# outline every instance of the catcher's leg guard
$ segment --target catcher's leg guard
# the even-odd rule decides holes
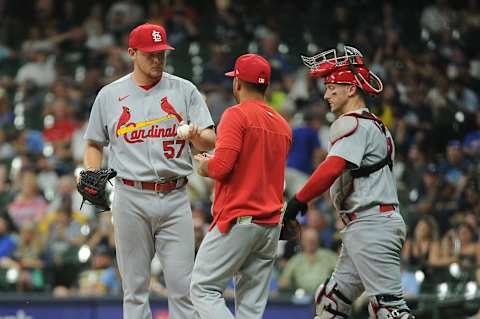
[[[352,301],[347,298],[344,294],[339,291],[337,287],[338,285],[334,278],[330,277],[318,289],[315,296],[316,310],[316,315],[314,319],[345,319],[349,317],[351,313]]]
[[[370,318],[375,319],[413,319],[415,318],[411,313],[404,300],[400,297],[392,295],[379,295],[371,297],[368,308]]]

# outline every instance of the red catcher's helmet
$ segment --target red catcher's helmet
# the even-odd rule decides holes
[[[365,66],[362,54],[356,48],[349,46],[344,46],[344,55],[337,57],[337,50],[333,49],[319,53],[311,57],[301,56],[304,63],[310,70],[309,75],[316,78],[321,77],[325,78],[325,84],[331,83],[346,84],[350,84],[355,85],[367,93],[374,95],[379,94],[383,89],[383,84],[379,78]],[[376,82],[376,88],[371,83],[372,77]]]

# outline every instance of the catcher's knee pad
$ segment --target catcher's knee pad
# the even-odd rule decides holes
[[[379,295],[370,297],[370,301],[368,307],[370,318],[375,319],[412,319],[416,318],[410,313],[410,310],[402,297],[391,295]]]
[[[347,298],[338,288],[338,284],[335,279],[330,277],[318,288],[315,296],[316,310],[316,317],[313,319],[344,319],[348,318],[351,313],[352,301]]]

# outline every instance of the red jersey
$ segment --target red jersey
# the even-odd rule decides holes
[[[260,224],[275,224],[280,222],[280,211],[283,206],[285,164],[292,140],[292,134],[291,129],[285,119],[271,108],[264,101],[257,100],[253,101],[247,101],[231,107],[224,112],[218,128],[215,153],[208,163],[208,170],[209,176],[215,179],[215,197],[213,207],[213,221],[210,230],[217,224],[220,231],[224,233],[229,230],[233,221],[240,216],[254,216],[254,222]]]

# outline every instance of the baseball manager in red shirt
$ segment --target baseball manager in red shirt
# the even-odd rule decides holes
[[[215,197],[213,205],[213,221],[198,251],[192,276],[191,289],[191,297],[195,308],[202,319],[262,319],[268,296],[269,287],[280,231],[281,208],[283,207],[283,197],[285,164],[292,140],[292,134],[288,123],[265,102],[265,92],[269,84],[271,69],[267,60],[256,54],[244,54],[237,59],[234,70],[225,74],[233,78],[233,93],[238,104],[229,108],[223,113],[218,129],[217,143],[214,155],[202,154],[194,156],[198,163],[198,174],[215,179]],[[228,310],[223,297],[223,292],[232,276],[235,283],[235,316]]]

